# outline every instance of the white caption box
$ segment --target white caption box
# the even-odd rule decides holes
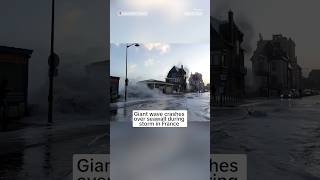
[[[139,128],[148,127],[187,127],[187,110],[134,110],[132,116],[132,123],[133,127],[141,127]]]

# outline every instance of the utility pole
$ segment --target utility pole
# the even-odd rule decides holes
[[[49,61],[49,87],[48,104],[48,122],[49,124],[53,122],[53,89],[54,71],[55,71],[54,64],[54,43],[54,31],[55,9],[55,0],[52,0],[52,6],[51,23],[51,43]]]

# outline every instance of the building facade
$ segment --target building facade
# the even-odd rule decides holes
[[[170,71],[169,71],[166,79],[166,83],[174,84],[173,89],[173,91],[178,92],[176,93],[185,92],[187,88],[187,81],[186,83],[187,76],[186,72],[183,67],[183,65],[181,65],[181,68],[179,68],[175,66],[174,65]]]
[[[6,82],[7,86],[7,96],[6,98],[9,108],[14,109],[14,116],[21,116],[27,111],[28,103],[28,78],[29,64],[29,60],[33,52],[32,50],[10,47],[4,46],[0,46],[0,83]]]
[[[259,96],[277,96],[281,94],[285,93],[293,89],[301,92],[301,81],[302,75],[301,68],[297,62],[297,58],[295,54],[295,45],[294,41],[290,38],[285,37],[280,34],[278,35],[273,35],[272,40],[264,40],[261,34],[259,40],[257,43],[257,48],[254,53],[251,59],[252,63],[252,69],[254,77],[254,81],[256,93]]]
[[[211,18],[211,26],[210,30],[211,38],[211,80],[211,97],[214,98],[218,97],[219,98],[226,97],[239,99],[245,97],[245,81],[246,69],[244,65],[244,50],[242,46],[244,35],[240,30],[236,24],[233,17],[233,12],[229,10],[228,16],[228,20],[219,20],[215,18]],[[211,101],[215,103],[215,98]]]
[[[303,88],[306,89],[318,90],[319,92],[320,88],[320,69],[312,69],[309,74],[308,77],[303,79]]]

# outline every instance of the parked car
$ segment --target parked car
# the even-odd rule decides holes
[[[294,98],[299,98],[300,96],[300,95],[299,91],[295,89],[290,89],[292,90],[287,90],[280,94],[280,98],[289,98],[287,99]]]
[[[305,96],[309,96],[313,95],[312,90],[310,89],[307,89],[303,90],[303,95]]]
[[[292,95],[290,91],[284,91],[280,94],[280,98],[292,98]]]
[[[292,96],[292,98],[299,98],[300,96],[300,92],[296,89],[291,89],[290,92]]]

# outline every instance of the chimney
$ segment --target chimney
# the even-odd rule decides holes
[[[230,10],[229,9],[228,16],[229,29],[230,41],[232,43],[234,43],[234,25],[233,12]]]
[[[183,69],[183,65],[181,65],[181,69]]]

